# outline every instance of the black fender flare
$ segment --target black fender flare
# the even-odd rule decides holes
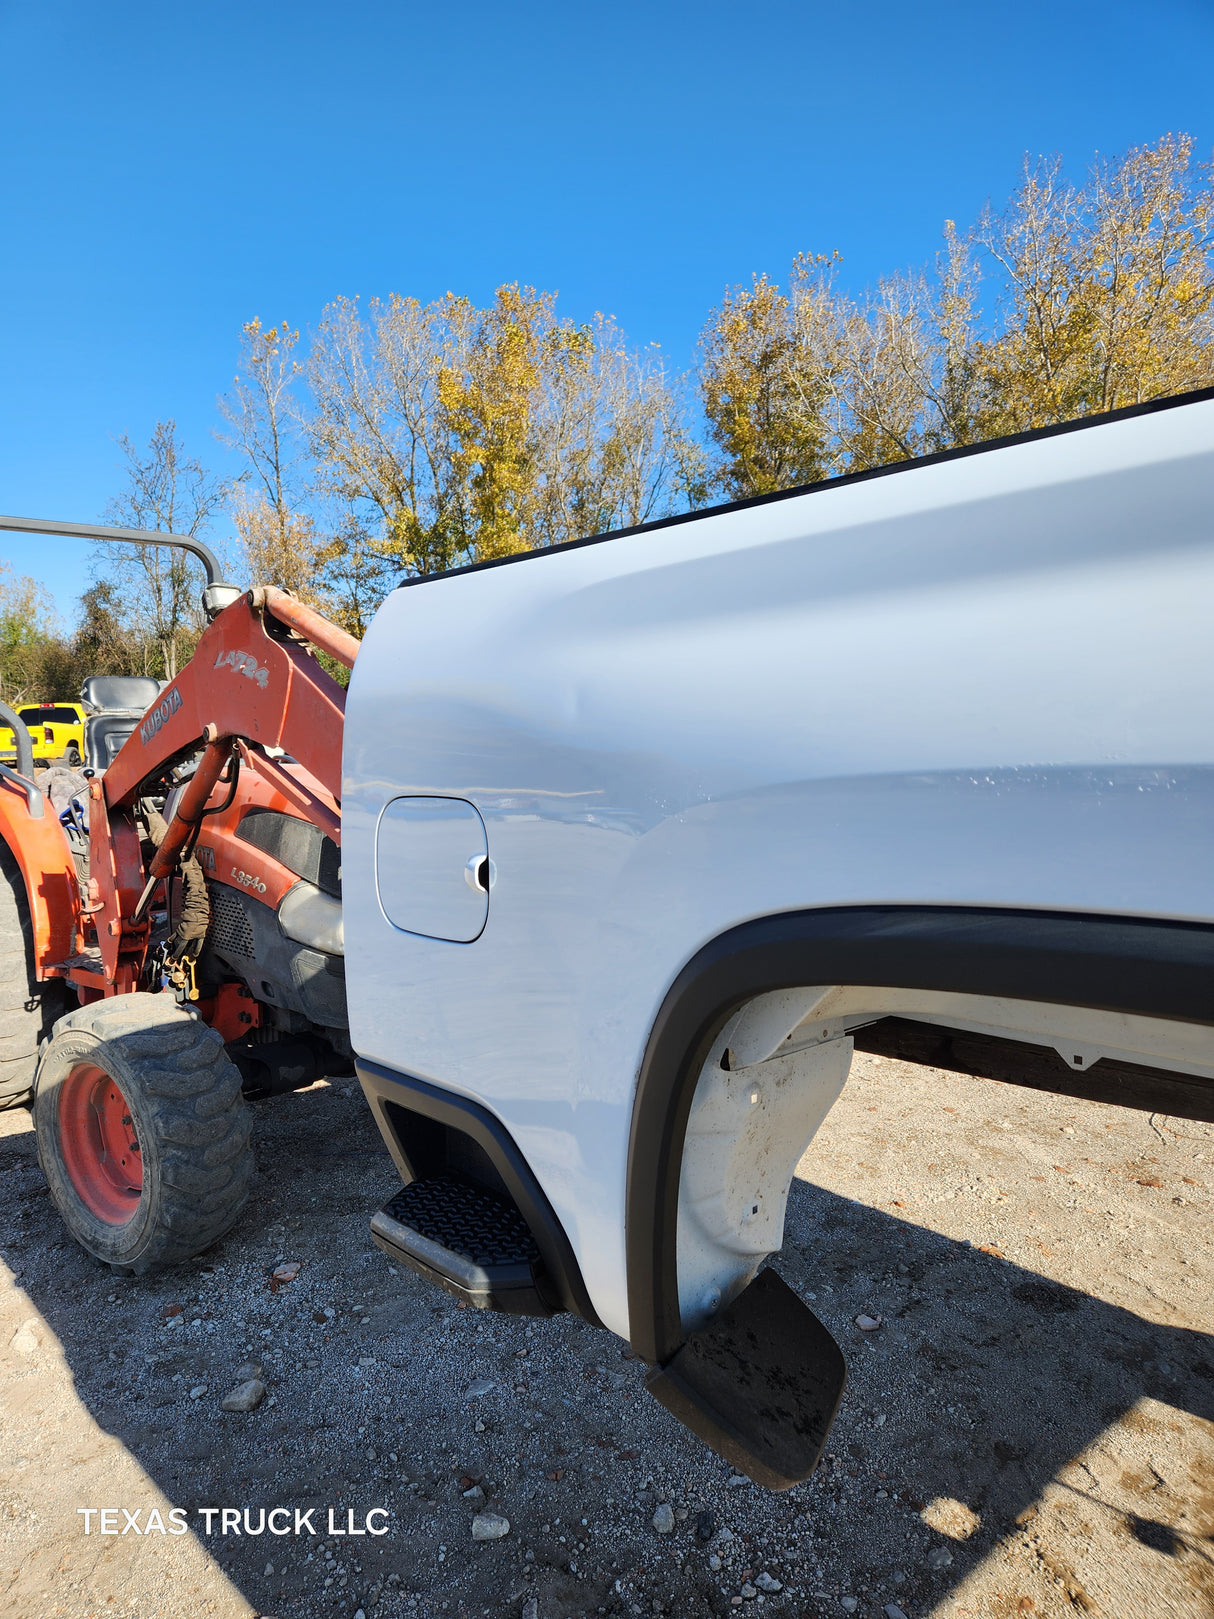
[[[800,985],[853,984],[997,996],[1214,1024],[1214,926],[1203,923],[1042,911],[940,907],[871,906],[798,911],[747,921],[709,942],[688,961],[671,985],[650,1031],[635,1090],[627,1164],[626,1243],[630,1342],[639,1356],[652,1363],[666,1363],[682,1344],[676,1269],[678,1186],[686,1125],[695,1085],[711,1045],[730,1015],[758,994]]]

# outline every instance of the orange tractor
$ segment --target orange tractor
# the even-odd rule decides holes
[[[247,1098],[297,1088],[323,1076],[353,1072],[346,1011],[340,890],[342,687],[320,664],[318,650],[350,669],[360,643],[281,589],[243,590],[222,582],[214,555],[200,542],[169,534],[1,517],[0,529],[185,548],[206,567],[206,629],[188,666],[125,722],[130,733],[115,751],[112,730],[103,768],[55,769],[36,776],[29,733],[17,714],[0,703],[0,722],[16,734],[16,765],[0,764],[0,1107],[32,1102],[40,1159],[58,1209],[74,1237],[93,1255],[125,1273],[139,1273],[197,1254],[231,1226],[243,1204],[253,1166]]]

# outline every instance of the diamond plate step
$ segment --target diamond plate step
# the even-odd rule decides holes
[[[545,1299],[545,1276],[539,1250],[523,1217],[510,1201],[480,1186],[449,1176],[435,1176],[416,1180],[397,1192],[371,1220],[372,1238],[381,1249],[474,1307],[528,1315],[549,1315],[554,1312]]]

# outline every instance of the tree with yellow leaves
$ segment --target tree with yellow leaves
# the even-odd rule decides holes
[[[680,390],[656,346],[634,350],[607,314],[577,324],[558,313],[556,293],[508,282],[484,306],[452,292],[428,303],[395,294],[381,300],[337,299],[326,308],[304,360],[297,330],[248,322],[234,391],[224,405],[230,436],[249,464],[233,506],[252,572],[322,604],[358,634],[394,580],[630,526],[703,504],[711,495],[750,497],[1214,383],[1214,189],[1187,136],[1170,137],[1095,166],[1083,184],[1068,182],[1057,161],[1026,165],[1022,184],[1003,212],[988,210],[968,234],[948,222],[934,266],[886,276],[860,296],[842,290],[838,255],[798,255],[783,286],[764,274],[727,291],[703,330],[699,379],[708,443],[688,431]]]
[[[829,282],[819,271],[834,260],[800,257],[795,261],[789,291],[783,291],[763,275],[755,275],[751,286],[730,288],[704,330],[701,374],[704,404],[712,438],[723,454],[716,478],[723,491],[734,498],[763,494],[830,475],[835,463],[829,409],[834,334]]]
[[[311,603],[317,600],[315,585],[318,545],[311,516],[304,510],[295,433],[298,404],[292,391],[303,370],[294,353],[300,336],[285,321],[266,329],[256,317],[243,326],[239,367],[231,393],[218,404],[229,430],[223,435],[226,444],[242,452],[248,467],[232,489],[231,513],[243,546],[249,576],[255,583],[275,583]]]
[[[555,296],[513,284],[500,287],[490,308],[480,311],[468,299],[448,299],[445,317],[455,338],[455,352],[437,375],[437,396],[451,444],[453,484],[460,493],[467,535],[474,535],[477,560],[486,560],[527,549],[537,483],[537,450],[534,415],[545,356],[557,331],[554,313]]]
[[[338,300],[325,311],[306,369],[313,407],[306,424],[317,470],[317,489],[344,509],[342,529],[322,557],[322,576],[336,568],[360,600],[377,599],[388,576],[404,572],[426,574],[465,562],[485,560],[666,514],[702,497],[703,459],[683,423],[675,389],[656,350],[634,355],[609,316],[578,326],[556,314],[556,294],[508,283],[485,308],[450,293],[428,305],[398,295],[370,302],[364,315],[355,300]]]
[[[45,648],[55,637],[57,629],[52,601],[45,589],[31,576],[14,574],[9,564],[0,559],[0,697],[13,704],[44,696],[36,685],[41,676]]]
[[[703,330],[701,388],[710,434],[720,453],[714,472],[717,488],[730,495],[757,494],[1214,384],[1214,192],[1209,165],[1194,165],[1191,139],[1169,135],[1118,160],[1098,163],[1082,186],[1065,181],[1058,161],[1027,166],[1021,187],[1002,213],[987,211],[966,239],[947,222],[944,247],[933,273],[915,272],[885,278],[863,298],[846,297],[835,288],[834,259],[798,257],[786,291],[759,275],[750,288],[731,288]],[[994,306],[984,331],[978,297],[983,263],[993,269]]]
[[[982,397],[977,436],[984,437],[1045,425],[1214,384],[1214,188],[1209,165],[1194,166],[1192,139],[1169,135],[1155,145],[1138,148],[1119,161],[1097,163],[1083,187],[1065,181],[1058,160],[1027,167],[1021,187],[1006,212],[984,214],[975,235],[1003,276],[1003,330],[977,347]]]

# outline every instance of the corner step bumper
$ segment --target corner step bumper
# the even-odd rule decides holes
[[[664,1366],[654,1368],[646,1378],[646,1388],[700,1439],[757,1483],[773,1490],[785,1490],[808,1478],[818,1462],[842,1395],[847,1373],[843,1353],[825,1326],[773,1270],[764,1270],[710,1324],[692,1334]]]
[[[371,1220],[372,1238],[382,1250],[472,1307],[514,1314],[546,1317],[556,1313],[539,1250],[523,1216],[512,1203],[479,1186],[446,1175],[415,1180],[398,1192]]]

